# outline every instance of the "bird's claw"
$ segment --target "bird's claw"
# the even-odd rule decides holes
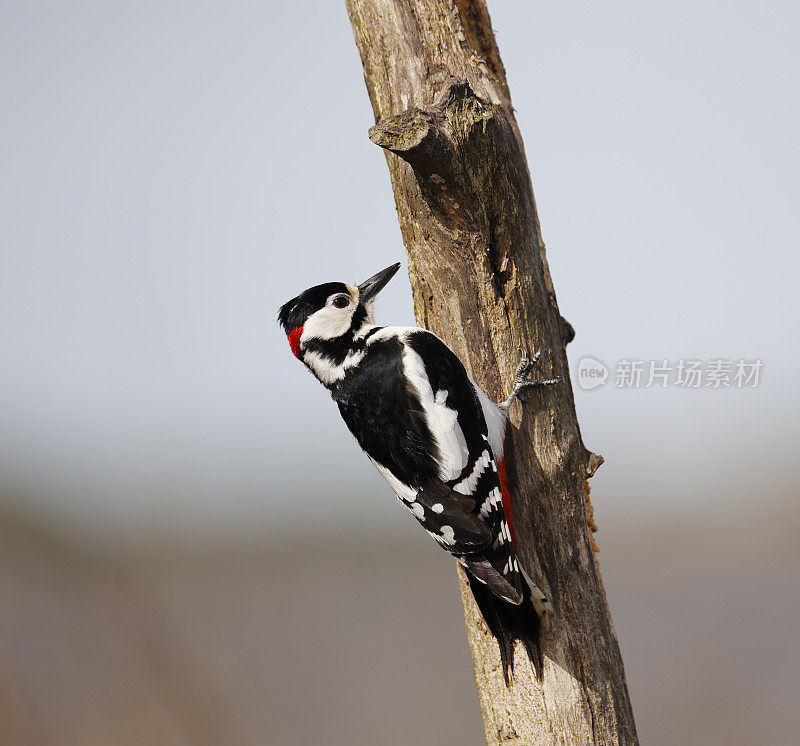
[[[515,382],[524,382],[527,380],[527,376],[537,364],[544,348],[540,347],[533,357],[529,359],[527,348],[524,345],[520,344],[519,348],[521,352],[521,358],[515,373]]]
[[[530,375],[537,364],[543,351],[543,347],[539,349],[532,358],[529,358],[528,351],[525,345],[520,344],[521,357],[515,373],[514,386],[509,398],[499,406],[504,410],[507,410],[515,398],[519,399],[523,403],[528,401],[528,396],[525,390],[537,386],[554,384],[563,381],[563,377],[559,377],[548,379],[538,379],[530,377]]]
[[[527,380],[520,383],[517,385],[520,387],[516,395],[519,400],[524,403],[529,401],[529,395],[526,390],[538,386],[551,385],[562,382],[565,379],[561,376],[549,379],[537,379]]]

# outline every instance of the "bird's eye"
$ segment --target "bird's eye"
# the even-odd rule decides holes
[[[350,301],[348,297],[344,296],[339,296],[333,299],[333,305],[337,308],[342,309],[348,306]]]

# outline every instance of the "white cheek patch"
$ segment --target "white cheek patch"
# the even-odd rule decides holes
[[[303,332],[300,338],[301,344],[312,339],[333,339],[341,336],[349,330],[356,305],[352,301],[347,308],[339,309],[333,306],[327,306],[317,311],[308,318],[303,326]]]

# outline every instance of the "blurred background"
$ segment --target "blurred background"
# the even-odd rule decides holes
[[[307,286],[332,279],[356,282],[404,256],[383,154],[365,136],[373,119],[343,3],[33,1],[0,4],[0,157],[0,744],[481,744],[483,739],[453,564],[415,527],[348,435],[326,393],[294,359],[274,320],[278,306]],[[796,94],[798,6],[790,2],[556,3],[493,1],[490,8],[525,141],[560,309],[578,332],[568,351],[572,370],[589,354],[612,370],[607,385],[575,395],[585,443],[607,459],[592,483],[599,556],[642,740],[646,744],[794,744],[800,727],[797,699],[800,527],[795,476],[798,399],[797,221],[800,113]],[[758,387],[615,387],[614,368],[622,360],[763,360]],[[402,272],[380,297],[379,321],[413,324],[409,282]]]

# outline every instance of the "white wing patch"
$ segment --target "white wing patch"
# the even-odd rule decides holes
[[[437,444],[439,455],[439,478],[446,482],[456,479],[466,466],[468,459],[468,449],[465,437],[457,421],[458,412],[446,406],[447,391],[441,390],[434,394],[427,376],[422,358],[406,344],[403,354],[403,364],[406,375],[416,389],[427,420],[427,424]]]

